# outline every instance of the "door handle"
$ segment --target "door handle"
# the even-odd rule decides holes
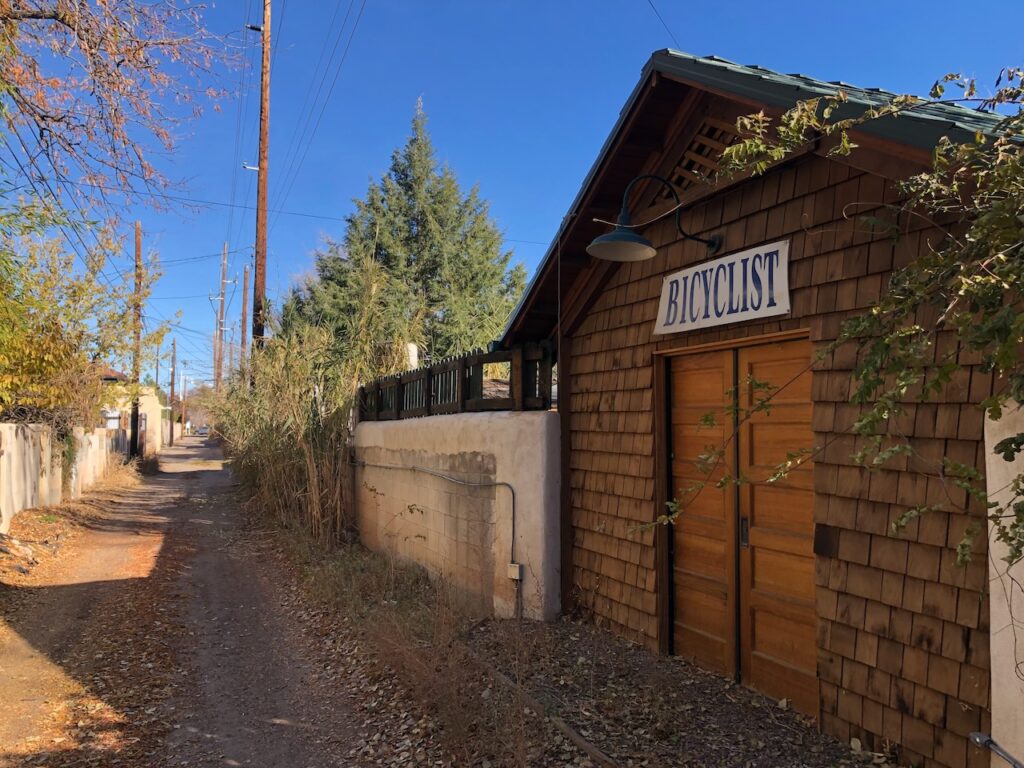
[[[739,539],[740,547],[749,547],[749,519],[745,516],[740,516]]]

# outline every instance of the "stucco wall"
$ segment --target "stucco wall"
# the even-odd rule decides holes
[[[993,738],[1018,759],[1024,759],[1024,681],[1020,678],[1024,667],[1024,592],[1021,585],[1024,581],[1024,566],[1019,563],[1010,569],[1002,559],[1007,547],[995,539],[990,528],[989,554],[990,602],[991,707]],[[1004,503],[1011,498],[1010,484],[1015,476],[1024,471],[1024,461],[1020,457],[1014,462],[1007,462],[993,452],[993,447],[1001,440],[1024,431],[1024,409],[1018,408],[1004,412],[1003,418],[996,422],[987,421],[985,427],[986,459],[986,486],[991,500]],[[993,757],[992,766],[1004,766],[1003,760]]]
[[[142,448],[144,455],[150,456],[155,455],[160,451],[164,443],[163,435],[164,429],[164,412],[158,399],[152,390],[142,392],[140,399],[140,412],[146,415],[147,422],[145,446]]]
[[[123,453],[125,442],[123,431],[98,429],[88,434],[78,427],[73,433],[77,443],[76,462],[70,474],[68,488],[63,488],[60,446],[53,440],[48,428],[38,425],[0,424],[0,533],[7,533],[15,515],[25,509],[48,506],[60,503],[66,490],[70,498],[76,498],[104,476],[112,459]]]
[[[515,518],[514,559],[524,567],[520,597],[524,617],[551,620],[559,614],[559,430],[557,414],[548,412],[505,413],[507,412],[438,416],[390,422],[363,422],[355,432],[355,486],[360,534],[364,545],[420,564],[447,579],[467,608],[481,615],[515,616],[517,604],[516,582],[508,576],[513,547],[513,497]]]
[[[145,444],[140,446],[143,455],[148,456],[156,455],[167,441],[164,435],[169,413],[163,409],[154,389],[150,387],[142,387],[139,396],[139,407],[140,417],[145,416]],[[110,389],[109,401],[112,408],[117,409],[125,418],[124,424],[130,429],[130,417],[132,406],[132,401],[122,385],[112,385]],[[140,418],[140,427],[144,421]]]

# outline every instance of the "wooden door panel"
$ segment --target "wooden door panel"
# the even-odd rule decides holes
[[[753,654],[773,659],[779,664],[800,669],[803,663],[807,644],[814,648],[816,641],[815,633],[812,627],[809,631],[807,625],[798,614],[781,612],[774,605],[762,610],[756,604],[750,609],[753,617],[751,645]]]
[[[741,445],[753,480],[767,480],[770,472],[787,460],[791,453],[804,447],[810,447],[807,443],[807,433],[811,420],[811,406],[793,406],[788,405],[774,406],[770,414],[757,414],[747,426],[748,440]],[[782,486],[796,485],[810,489],[807,483],[812,474],[801,466],[778,483]]]
[[[737,354],[738,404],[741,412],[753,410],[764,393],[749,382],[768,382],[776,388],[767,410],[757,412],[739,427],[739,472],[750,481],[740,487],[739,517],[748,525],[748,544],[739,551],[740,653],[743,680],[775,698],[790,698],[797,709],[816,716],[818,703],[816,668],[816,621],[814,589],[812,462],[806,461],[781,480],[767,482],[790,452],[813,448],[810,393],[811,344],[801,340],[740,349]]]
[[[689,527],[679,531],[676,550],[677,560],[685,564],[685,569],[680,575],[695,575],[711,580],[721,585],[722,562],[726,555],[726,543],[718,535],[710,536],[698,534],[696,527]]]
[[[769,594],[777,598],[793,598],[799,601],[813,601],[815,585],[814,578],[814,557],[794,557],[792,554],[771,549],[752,542],[751,551],[751,585],[755,594]]]
[[[773,530],[766,527],[761,520],[756,525],[751,517],[749,538],[750,546],[786,553],[799,557],[811,557],[813,550],[813,540],[807,537],[783,531]]]
[[[768,530],[791,532],[802,537],[806,532],[806,515],[803,507],[806,503],[805,491],[810,489],[787,487],[777,484],[761,483],[753,486],[751,490],[752,502],[751,506],[757,512],[759,525]]]
[[[816,677],[804,674],[802,669],[798,670],[779,662],[776,656],[756,652],[753,656],[755,663],[743,682],[775,699],[789,699],[793,708],[816,719],[818,709],[818,683]]]
[[[674,652],[724,674],[737,675],[746,683],[776,698],[788,698],[802,712],[817,716],[815,581],[813,547],[813,480],[810,460],[776,482],[766,482],[790,451],[812,447],[810,384],[811,345],[805,340],[676,357],[671,362],[671,445],[672,495],[684,502],[672,531]],[[747,377],[779,387],[769,409],[744,420],[730,446],[709,474],[696,457],[724,444],[735,427],[729,408],[733,396],[741,413],[752,408],[760,394]],[[713,484],[726,475],[742,474],[749,482],[716,489]],[[737,520],[747,520],[747,546],[740,546]],[[707,413],[716,414],[712,424],[707,424]]]
[[[671,384],[672,496],[682,503],[673,531],[674,652],[713,670],[730,675],[735,673],[736,643],[735,600],[735,500],[730,488],[714,488],[715,481],[735,470],[729,457],[715,465],[710,473],[697,459],[708,447],[721,445],[732,429],[726,397],[734,378],[732,352],[723,351],[674,358],[671,365]],[[702,417],[709,413],[715,414],[714,424],[709,426]]]

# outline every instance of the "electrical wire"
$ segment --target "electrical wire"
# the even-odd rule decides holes
[[[234,206],[236,200],[238,172],[241,166],[242,148],[248,145],[252,121],[249,114],[251,101],[250,97],[253,68],[248,23],[252,10],[252,0],[247,0],[245,7],[243,21],[243,29],[246,35],[244,51],[245,63],[240,77],[241,99],[236,118],[238,130],[236,137],[236,153],[233,160],[232,193],[230,203]],[[233,236],[232,226],[235,208],[229,210],[226,240],[229,244],[236,243],[241,236],[246,219],[244,215],[238,216],[238,227]],[[248,200],[252,199],[252,174],[247,174],[244,193],[241,199]]]
[[[243,63],[239,75],[239,103],[236,112],[236,120],[232,166],[230,201],[233,206],[235,200],[238,171],[240,163],[241,140],[242,136],[242,118],[248,98],[248,89],[246,77],[251,67],[251,61],[249,55],[249,35],[245,25],[248,19],[251,8],[251,0],[246,5],[242,28],[243,37],[242,52]],[[229,209],[226,238],[230,239],[233,223],[234,209]]]
[[[152,197],[189,203],[195,205],[207,205],[231,208],[238,210],[255,211],[255,206],[244,205],[171,194],[152,191],[136,191],[132,194],[143,197]],[[277,209],[268,209],[268,212],[283,215],[342,222],[346,221],[344,217],[332,216],[295,211],[288,211]],[[69,181],[68,184],[115,191],[114,188],[87,182],[77,182]],[[245,249],[233,249],[236,251]]]
[[[366,0],[362,0],[357,17],[354,22],[346,45],[327,94],[323,102],[315,124],[302,152],[290,181],[281,200],[281,205],[285,204],[299,175],[322,120],[347,57],[366,6]]]
[[[297,149],[304,137],[327,75],[341,40],[355,1],[350,0],[346,14],[338,31],[334,46],[330,57],[321,71],[331,32],[335,27],[335,22],[341,7],[341,2],[335,3],[334,12],[327,27],[328,32],[321,47],[320,54],[307,85],[301,108],[298,113],[299,117],[295,124],[288,142],[283,165],[285,172],[282,178],[286,185],[291,175]],[[310,100],[318,73],[320,75],[316,95]],[[271,224],[271,233],[276,223],[277,217]]]
[[[682,50],[682,47],[672,31],[667,24],[652,0],[646,0],[654,13],[657,17],[661,24],[672,40],[675,45],[677,50]]]
[[[189,262],[193,262],[215,258],[219,258],[223,256],[223,251],[188,257],[184,257],[173,259],[160,259],[160,265]],[[248,248],[239,248],[227,251],[230,255],[248,250]]]
[[[280,0],[280,18],[276,28],[274,40],[272,44],[271,63],[271,70],[274,70],[281,38],[283,33],[286,14],[287,4],[286,0]]]
[[[37,187],[35,181],[16,154],[4,135],[3,141],[8,151],[40,201],[44,201],[46,197]],[[71,239],[64,227],[58,225],[57,229],[76,255],[86,271],[90,269],[89,259],[79,250],[77,245]],[[112,291],[116,289],[111,280],[102,270],[97,270],[96,275],[103,280]],[[73,222],[70,226],[88,253],[88,248]],[[41,175],[40,180],[46,185],[51,197],[56,200],[56,196],[45,178]],[[30,158],[30,162],[35,163]],[[21,142],[23,147],[25,143]]]
[[[472,481],[459,478],[425,466],[410,464],[393,464],[370,462],[359,459],[354,459],[349,462],[352,466],[362,468],[374,468],[411,471],[430,475],[458,485],[481,488],[492,487],[503,487],[509,491],[511,500],[511,507],[510,564],[517,564],[516,557],[516,538],[517,534],[516,495],[514,486],[506,481],[491,480],[481,481]],[[516,579],[516,617],[520,616],[522,608],[522,579]]]
[[[635,229],[644,227],[661,220],[681,209],[687,203],[681,202],[675,205],[671,208],[646,221],[635,223],[621,223],[617,221],[613,222],[595,217],[591,220],[596,223],[599,223],[615,227],[620,227],[630,229]]]

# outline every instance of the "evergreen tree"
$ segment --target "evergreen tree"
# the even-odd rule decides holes
[[[389,170],[379,182],[372,182],[364,199],[355,201],[356,211],[348,217],[346,235],[341,243],[330,242],[316,257],[316,279],[293,299],[287,311],[332,328],[343,349],[369,340],[352,338],[352,334],[371,330],[354,319],[361,317],[372,324],[378,343],[397,340],[393,333],[405,333],[408,341],[421,343],[432,359],[458,354],[485,345],[498,336],[525,284],[525,271],[520,264],[510,269],[511,251],[502,251],[502,237],[476,187],[464,195],[451,168],[439,165],[426,128],[426,117],[419,103],[412,122],[412,134],[405,146],[394,152]],[[368,280],[379,290],[371,296],[364,291]],[[362,303],[371,300],[369,311]]]

